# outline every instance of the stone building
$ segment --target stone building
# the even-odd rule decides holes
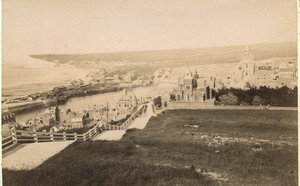
[[[60,117],[61,121],[60,123],[64,125],[65,127],[69,129],[77,128],[81,128],[85,125],[83,123],[83,118],[84,114],[79,112],[71,111],[69,112],[63,111],[60,113],[61,119]]]
[[[245,88],[246,84],[251,84],[252,80],[253,82],[255,65],[254,58],[254,56],[251,51],[249,47],[248,46],[244,52],[243,52],[241,61],[237,64],[236,69],[234,69],[231,73],[231,87],[240,88]]]
[[[178,81],[178,87],[170,93],[170,102],[168,108],[201,108],[214,105],[214,99],[212,93],[213,79],[214,78],[209,78],[207,79],[203,78],[199,78],[199,76],[196,71],[193,75],[189,67],[187,67],[186,71],[183,77],[179,78]],[[208,81],[211,79],[212,81]]]
[[[136,96],[134,95],[130,95],[128,94],[126,89],[124,89],[124,93],[123,97],[119,99],[116,106],[118,111],[120,115],[125,115],[130,114],[136,109],[138,105],[138,101]]]
[[[241,61],[237,64],[236,68],[231,71],[229,76],[223,78],[226,80],[218,81],[218,83],[226,87],[242,88],[243,89],[256,86],[257,87],[263,86],[272,87],[278,87],[287,86],[291,88],[297,85],[297,67],[296,58],[274,58],[259,60],[254,61],[254,56],[251,51],[249,47],[247,47],[242,56]]]
[[[12,122],[16,122],[15,114],[14,113],[6,112],[2,112],[2,125],[8,123]]]
[[[69,115],[67,119],[67,126],[70,128],[83,128],[83,114],[81,113],[76,113],[72,112],[74,113],[69,113]]]
[[[178,86],[176,90],[174,90],[173,94],[175,94],[175,98],[174,100],[178,102],[182,101],[195,102],[202,102],[207,100],[212,99],[212,90],[209,86],[207,80],[202,78],[200,80],[196,71],[194,75],[193,75],[189,67],[187,67],[184,77],[178,79]]]

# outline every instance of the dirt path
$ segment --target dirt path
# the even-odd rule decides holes
[[[154,112],[153,114],[152,103],[148,103],[147,106],[147,111],[145,116],[142,116],[133,121],[128,127],[127,129],[135,128],[140,129],[144,129],[149,120],[152,116],[156,116],[156,115]]]
[[[98,135],[92,139],[93,141],[102,140],[106,140],[113,141],[120,140],[125,133],[126,133],[126,130],[118,130],[116,131],[105,131],[102,133]]]
[[[13,153],[3,158],[2,163],[2,167],[4,168],[16,170],[29,170],[35,168],[54,155],[58,153],[69,145],[75,141],[65,141],[64,142],[60,142],[38,143],[32,143],[25,146]]]

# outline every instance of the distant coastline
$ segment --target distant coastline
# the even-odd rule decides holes
[[[15,96],[19,96],[29,94],[36,92],[50,90],[54,89],[53,88],[53,87],[67,84],[67,82],[55,82],[51,83],[46,83],[48,84],[40,83],[36,83],[28,84],[18,85],[7,87],[3,87],[2,90],[2,97],[6,98]]]
[[[6,64],[4,63],[2,67],[2,97],[18,96],[36,92],[40,91],[49,90],[56,86],[65,85],[69,82],[74,79],[85,79],[87,72],[83,69],[79,69],[75,67],[69,66],[53,67],[47,67],[47,65],[42,68],[40,66],[36,68],[32,67],[27,67],[23,65],[11,64]],[[34,65],[41,63],[36,61],[36,59],[32,59],[31,63]]]

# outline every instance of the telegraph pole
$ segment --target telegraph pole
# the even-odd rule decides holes
[[[106,112],[107,122],[108,124],[108,103],[107,101]]]

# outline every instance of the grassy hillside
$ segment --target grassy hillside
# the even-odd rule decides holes
[[[151,118],[145,130],[138,130],[134,129],[128,130],[122,140],[117,142],[99,141],[77,142],[68,147],[60,153],[47,161],[39,167],[30,171],[13,171],[3,170],[3,177],[4,185],[28,185],[32,186],[47,185],[144,185],[259,185],[297,185],[297,111],[245,110],[172,110],[155,118]]]
[[[231,46],[227,47],[206,48],[194,49],[180,49],[164,50],[142,51],[123,52],[107,53],[81,54],[51,54],[35,55],[31,55],[31,57],[48,61],[52,62],[59,59],[59,63],[66,63],[70,60],[76,61],[87,60],[93,60],[98,61],[102,60],[107,61],[122,61],[126,59],[127,63],[132,62],[159,62],[159,65],[181,65],[186,63],[186,58],[187,56],[190,64],[198,64],[221,63],[235,62],[240,60],[242,52],[245,50],[245,46]],[[254,55],[256,60],[274,57],[290,57],[297,56],[297,43],[270,43],[268,44],[261,44],[249,45]]]

